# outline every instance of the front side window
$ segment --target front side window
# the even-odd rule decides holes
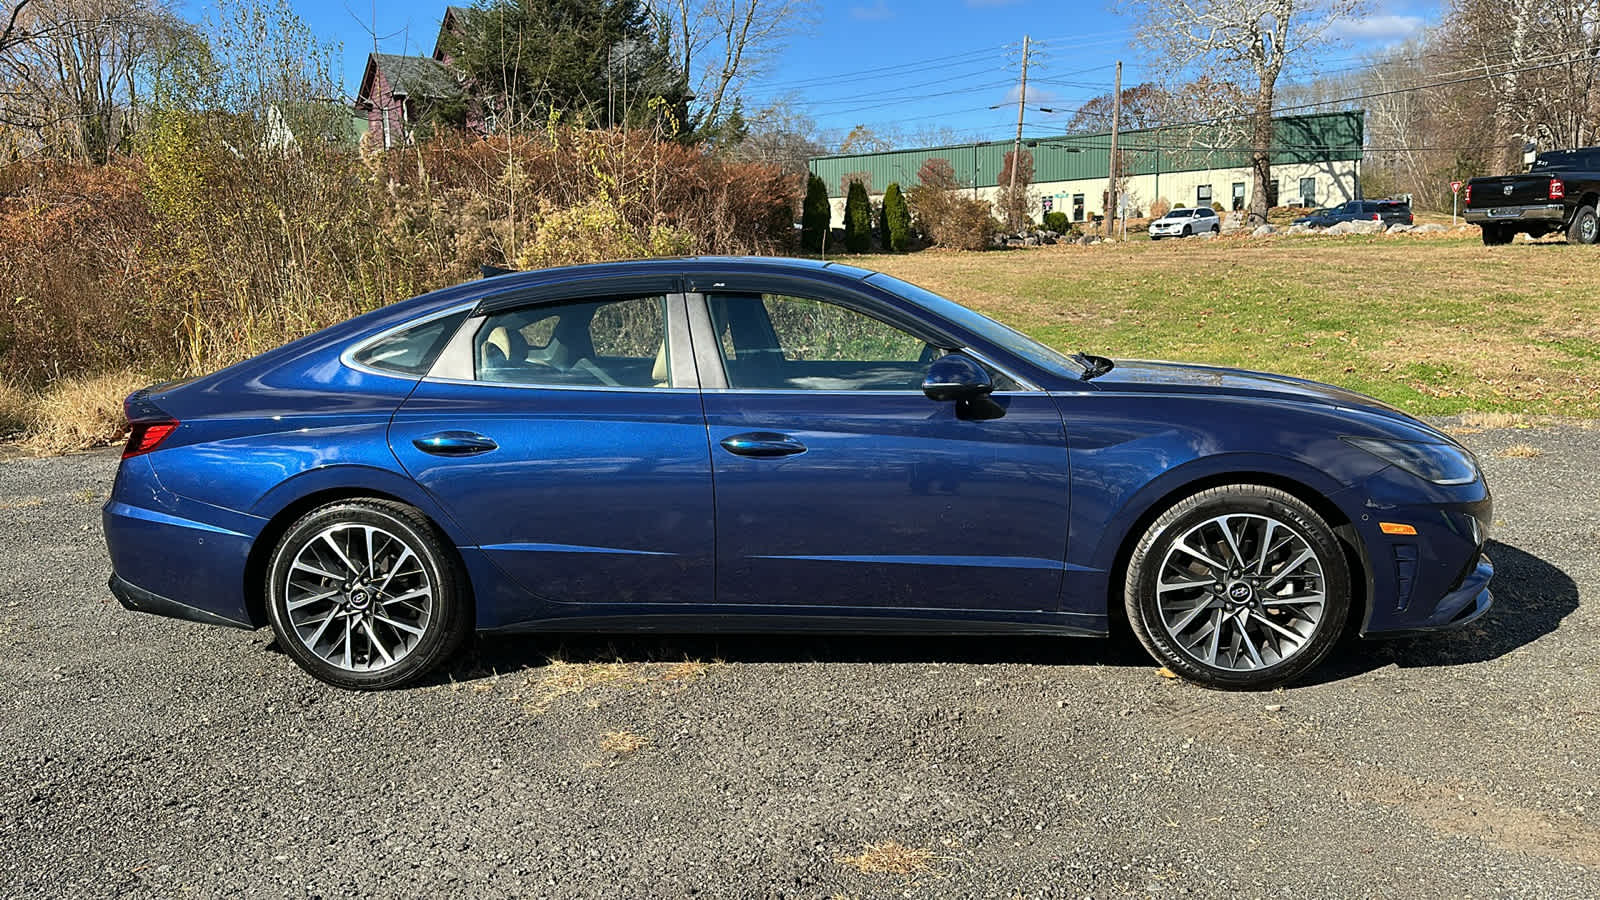
[[[929,363],[943,352],[907,332],[858,311],[829,302],[780,294],[709,294],[707,298],[730,389],[782,390],[919,391]]]
[[[666,300],[663,296],[549,304],[492,314],[480,326],[473,340],[474,379],[491,383],[549,386],[648,388],[671,387],[670,351],[666,339]]]

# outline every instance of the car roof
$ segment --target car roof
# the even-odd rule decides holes
[[[875,271],[825,260],[780,257],[710,256],[691,256],[589,263],[501,274],[475,282],[497,293],[503,290],[582,279],[635,275],[668,274],[690,275],[710,272],[752,274],[827,275],[859,280],[874,275]]]

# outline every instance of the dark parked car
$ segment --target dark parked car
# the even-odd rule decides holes
[[[285,652],[317,678],[351,689],[409,684],[447,660],[471,632],[666,631],[1106,635],[1124,616],[1151,654],[1185,677],[1224,688],[1276,685],[1316,665],[1351,623],[1363,636],[1407,633],[1464,625],[1489,609],[1491,564],[1481,555],[1492,503],[1475,458],[1450,437],[1367,396],[1310,381],[1223,368],[1063,355],[947,299],[881,273],[811,260],[700,258],[617,263],[498,275],[382,308],[206,377],[139,390],[125,404],[133,427],[104,517],[114,593],[127,608],[249,629],[269,624]]]
[[[1575,150],[1554,151],[1537,154],[1526,174],[1472,178],[1464,187],[1465,220],[1481,225],[1483,244],[1488,245],[1508,245],[1519,232],[1535,237],[1564,232],[1569,244],[1595,244],[1600,237],[1600,226],[1596,217],[1596,205],[1600,198],[1600,147]]]
[[[1408,203],[1398,200],[1356,200],[1334,207],[1321,209],[1293,220],[1293,224],[1325,227],[1348,221],[1379,221],[1385,228],[1397,224],[1414,225],[1413,213]]]

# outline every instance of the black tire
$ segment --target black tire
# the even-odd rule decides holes
[[[1151,655],[1181,677],[1213,689],[1264,690],[1291,681],[1319,664],[1339,641],[1352,607],[1351,574],[1346,554],[1329,524],[1312,508],[1286,491],[1261,485],[1237,484],[1208,489],[1183,499],[1162,513],[1140,538],[1129,559],[1124,588],[1126,612],[1133,633]],[[1240,516],[1239,557],[1255,560],[1263,542],[1282,547],[1286,558],[1299,544],[1289,543],[1296,538],[1313,553],[1323,597],[1315,622],[1295,611],[1309,607],[1283,607],[1270,586],[1259,596],[1254,589],[1277,577],[1280,591],[1299,578],[1285,577],[1292,568],[1287,558],[1273,559],[1277,572],[1215,574],[1213,567],[1179,550],[1177,558],[1213,575],[1175,574],[1178,582],[1161,580],[1177,541],[1187,538],[1202,541],[1219,516]],[[1185,648],[1173,631],[1185,634],[1184,618],[1200,627],[1199,635],[1239,631],[1243,638],[1231,637],[1233,663],[1255,667],[1239,668],[1222,662],[1225,648],[1200,639],[1190,646],[1208,645],[1195,653]],[[1168,627],[1157,585],[1169,592],[1193,591],[1194,606],[1168,609],[1166,614],[1180,620]],[[1297,633],[1301,643],[1288,651],[1268,623],[1268,619]],[[1249,599],[1235,606],[1229,596],[1240,581],[1250,581]],[[1217,582],[1211,586],[1179,587],[1187,579]],[[1217,564],[1227,558],[1223,551],[1209,551]],[[1245,627],[1256,629],[1260,644],[1249,637]],[[1218,664],[1209,664],[1202,656],[1209,650]],[[1179,605],[1187,600],[1183,593],[1171,593]],[[1295,571],[1309,574],[1313,570],[1307,562]],[[1265,528],[1269,518],[1276,528]]]
[[[1594,245],[1600,238],[1600,223],[1597,219],[1595,208],[1589,205],[1584,205],[1577,210],[1567,228],[1566,239],[1569,244],[1588,245]]]
[[[313,510],[296,521],[280,539],[269,560],[266,589],[268,617],[279,646],[309,674],[331,685],[351,690],[381,690],[415,683],[457,654],[473,624],[473,604],[469,585],[452,546],[435,525],[416,508],[391,501],[360,499],[335,502]],[[431,591],[431,599],[422,599],[427,618],[413,618],[408,624],[420,627],[420,634],[412,635],[368,618],[364,627],[386,633],[389,645],[405,651],[391,661],[377,666],[374,647],[384,643],[375,633],[360,657],[351,651],[346,658],[354,664],[374,666],[366,670],[350,670],[320,657],[292,622],[288,593],[331,590],[338,596],[311,608],[313,617],[328,608],[328,619],[360,618],[359,610],[370,610],[369,617],[393,614],[383,589],[370,590],[386,571],[400,572]],[[314,543],[319,552],[333,552],[333,559],[345,558],[337,550],[324,551],[328,529],[357,529],[370,525],[412,553],[419,567],[414,574],[408,564],[395,564],[369,575],[362,588],[359,608],[349,587],[340,590],[340,582],[319,575],[298,575],[302,583],[291,586],[289,579],[298,557]],[[360,631],[345,631],[345,647],[352,647],[351,634],[365,641]],[[322,573],[356,579],[347,567],[334,574],[326,569]],[[309,630],[314,623],[302,621],[297,628]],[[385,659],[391,655],[387,645],[382,652]]]
[[[1186,237],[1191,236],[1191,229],[1189,225],[1185,225],[1182,229],[1180,237]]]
[[[1497,246],[1510,244],[1515,234],[1508,226],[1487,224],[1483,224],[1481,228],[1483,244],[1487,246]]]
[[[1220,225],[1215,225],[1211,229],[1211,233],[1219,235],[1220,233]]]

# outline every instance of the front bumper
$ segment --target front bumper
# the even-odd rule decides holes
[[[1479,224],[1524,221],[1564,221],[1566,213],[1562,203],[1518,206],[1475,208],[1464,210],[1464,217],[1467,222]]]
[[[1395,636],[1461,627],[1487,613],[1494,599],[1487,588],[1495,569],[1484,553],[1493,512],[1492,498],[1482,478],[1465,485],[1437,486],[1391,466],[1370,477],[1362,486],[1340,496],[1363,555],[1368,578],[1365,616],[1360,631],[1363,636]],[[1416,534],[1388,534],[1383,531],[1384,522],[1413,526]]]

